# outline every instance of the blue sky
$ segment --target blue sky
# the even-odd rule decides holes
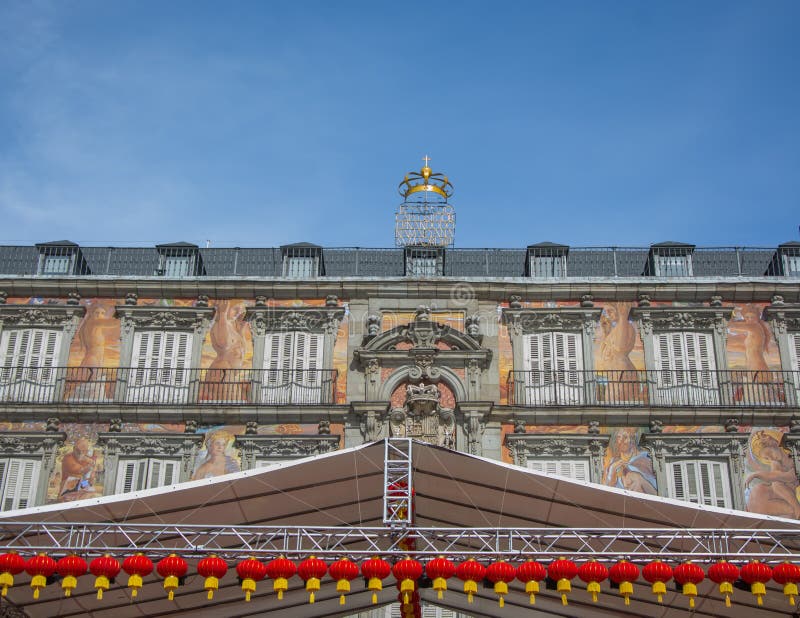
[[[272,246],[304,240],[328,246],[392,246],[397,183],[429,153],[434,169],[447,172],[455,186],[456,246],[521,246],[547,239],[572,245],[644,245],[667,239],[710,245],[772,246],[798,237],[800,205],[800,1],[700,2],[234,2],[0,1],[0,242],[66,239],[87,243],[146,243],[183,240],[220,246]]]

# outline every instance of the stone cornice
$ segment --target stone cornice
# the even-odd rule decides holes
[[[196,298],[199,294],[215,298],[251,298],[259,295],[276,299],[323,298],[332,294],[344,298],[391,298],[401,296],[420,298],[450,298],[468,282],[477,300],[504,302],[512,295],[518,295],[530,301],[579,301],[582,295],[591,294],[599,301],[636,301],[642,293],[649,295],[654,302],[668,301],[704,302],[714,295],[719,295],[726,299],[735,298],[737,303],[756,302],[769,302],[774,294],[781,294],[787,302],[800,302],[800,280],[780,277],[705,277],[675,278],[655,281],[650,277],[600,278],[571,278],[556,282],[533,281],[529,278],[464,278],[438,277],[429,281],[411,281],[402,277],[323,277],[304,281],[269,279],[258,277],[204,277],[169,280],[159,277],[68,277],[6,276],[0,279],[0,288],[11,297],[29,297],[62,298],[75,291],[85,298],[99,297],[122,298],[133,291],[143,298]]]
[[[313,332],[323,332],[327,334],[335,334],[345,314],[344,309],[339,307],[280,307],[256,306],[246,308],[245,320],[250,322],[253,334],[262,336],[272,332],[300,331]]]
[[[115,307],[115,317],[121,320],[123,332],[134,328],[139,329],[180,330],[201,333],[208,329],[216,311],[214,307],[189,307],[120,305]]]
[[[602,309],[598,307],[548,307],[544,308],[502,308],[502,322],[508,326],[510,332],[516,335],[524,335],[538,332],[555,331],[579,331],[588,330],[592,333],[602,313]]]
[[[15,304],[0,305],[0,326],[37,327],[61,327],[78,321],[85,313],[85,307],[76,305],[48,304],[27,305]]]

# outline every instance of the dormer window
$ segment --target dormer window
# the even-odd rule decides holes
[[[692,256],[695,246],[693,245],[675,242],[663,242],[651,246],[647,265],[645,271],[645,275],[661,277],[689,277],[693,276]]]
[[[37,271],[39,275],[64,275],[89,274],[88,268],[78,245],[69,241],[55,241],[57,242],[44,243],[36,245],[39,252],[39,259]]]
[[[200,258],[198,245],[182,242],[162,245],[156,247],[159,254],[159,268],[155,274],[169,278],[178,278],[196,276],[202,274],[202,262]]]
[[[544,242],[534,245],[528,246],[527,251],[526,276],[537,278],[563,277],[567,276],[567,258],[569,246],[548,242]]]
[[[439,248],[423,247],[406,247],[405,252],[405,276],[422,278],[441,276],[444,271],[444,259],[443,250]]]
[[[289,278],[307,279],[316,277],[323,274],[321,254],[321,247],[308,243],[299,243],[282,247],[283,263],[283,276]]]
[[[800,277],[800,242],[796,241],[781,244],[778,248],[778,252],[780,259],[781,270],[783,275],[789,277]]]

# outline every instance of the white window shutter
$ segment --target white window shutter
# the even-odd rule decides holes
[[[790,369],[794,371],[800,371],[800,333],[790,334],[789,346],[790,364]]]
[[[134,334],[132,359],[131,364],[134,369],[134,374],[132,382],[136,386],[140,386],[149,382],[148,373],[148,368],[151,366],[153,339],[154,332],[148,331],[141,331]]]
[[[143,489],[144,485],[144,474],[146,470],[146,460],[138,459],[119,460],[116,488],[116,493],[128,493]]]
[[[728,476],[728,466],[724,462],[708,460],[686,460],[669,463],[668,490],[671,497],[699,504],[728,508],[732,508],[732,501]]]
[[[175,371],[174,384],[181,386],[189,383],[188,366],[191,359],[192,338],[190,333],[186,332],[177,332],[173,333],[175,342],[175,349],[171,365]]]
[[[4,479],[2,501],[2,510],[8,510],[26,508],[33,505],[41,466],[41,462],[37,460],[12,458],[3,461],[2,470]]]
[[[554,475],[563,476],[578,481],[589,482],[590,478],[589,469],[589,459],[528,459],[527,464],[529,469],[548,475]]]

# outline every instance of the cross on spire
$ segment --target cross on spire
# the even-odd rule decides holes
[[[429,167],[429,161],[431,160],[429,156],[427,155],[426,154],[423,158],[424,164],[425,162],[425,167]]]

